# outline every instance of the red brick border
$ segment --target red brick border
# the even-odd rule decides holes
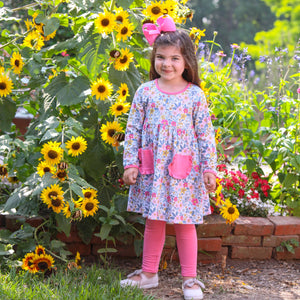
[[[280,260],[300,259],[300,247],[295,247],[295,253],[292,253],[283,248],[281,252],[278,247],[283,242],[287,242],[292,239],[300,242],[300,217],[286,217],[282,216],[265,218],[255,217],[241,217],[232,224],[226,224],[225,220],[219,215],[211,215],[205,217],[203,224],[197,225],[198,247],[198,261],[205,264],[210,263],[220,262],[224,256],[234,259],[250,259],[263,260],[273,258]],[[98,250],[105,247],[105,242],[98,237],[94,236],[88,246],[82,242],[76,230],[76,226],[72,226],[70,237],[62,233],[57,233],[56,238],[66,243],[67,248],[75,255],[78,250],[82,256],[87,256],[96,258],[99,257]],[[175,232],[173,225],[168,224],[166,228],[166,240],[163,255],[165,259],[172,259],[178,260]],[[133,236],[129,236],[126,244],[119,242],[116,243],[116,247],[110,244],[109,246],[117,249],[117,253],[111,254],[126,257],[135,257]],[[24,217],[11,215],[0,215],[1,225],[0,229],[4,228],[14,231],[19,229]],[[25,221],[35,227],[42,223],[44,219],[36,217]]]

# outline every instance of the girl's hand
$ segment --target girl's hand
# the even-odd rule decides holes
[[[136,181],[138,174],[138,168],[132,167],[133,168],[129,168],[124,171],[123,178],[124,183],[128,185],[132,185],[136,183]]]
[[[216,188],[216,177],[213,173],[207,172],[205,173],[204,173],[203,177],[205,186],[208,193],[215,192]]]

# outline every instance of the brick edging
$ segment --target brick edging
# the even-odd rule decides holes
[[[280,260],[295,259],[300,259],[300,247],[295,248],[295,253],[288,252],[286,249],[280,252],[276,249],[281,243],[293,239],[300,242],[300,217],[282,216],[274,216],[266,218],[256,217],[240,217],[232,224],[226,224],[226,221],[219,215],[210,215],[205,217],[203,224],[197,225],[198,247],[198,261],[202,263],[213,263],[221,261],[222,257],[229,257],[233,259],[249,259],[262,260],[274,258]],[[67,248],[75,255],[78,250],[82,256],[99,257],[98,249],[105,247],[105,242],[95,236],[88,245],[83,243],[77,233],[74,225],[68,238],[64,233],[58,233],[56,238],[66,243]],[[178,255],[176,249],[176,239],[173,225],[167,223],[166,232],[166,239],[163,254],[164,259],[178,259]],[[24,223],[24,217],[11,215],[0,215],[0,226],[15,232],[20,226],[20,217]],[[135,257],[133,239],[130,235],[126,243],[117,242],[116,247],[117,251],[114,255],[125,257]],[[37,217],[25,220],[35,228],[43,222],[42,218]]]

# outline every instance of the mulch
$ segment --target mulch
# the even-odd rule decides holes
[[[300,299],[300,260],[289,261],[267,260],[260,261],[228,259],[219,264],[198,265],[198,276],[205,285],[204,295],[204,299],[208,300],[212,300],[216,299],[221,300],[243,299],[262,300],[290,300]],[[155,299],[168,300],[183,300],[181,288],[182,278],[180,272],[180,264],[176,262],[167,262],[164,269],[159,271],[159,277],[160,283],[158,288],[143,291],[145,295],[152,295]],[[118,258],[117,265],[124,276],[141,267],[141,258]]]

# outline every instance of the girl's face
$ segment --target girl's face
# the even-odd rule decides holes
[[[185,61],[183,57],[179,48],[175,46],[165,46],[163,47],[158,47],[156,51],[155,58],[155,64],[154,66],[156,71],[160,76],[161,80],[171,83],[183,79],[182,74],[185,68]]]

